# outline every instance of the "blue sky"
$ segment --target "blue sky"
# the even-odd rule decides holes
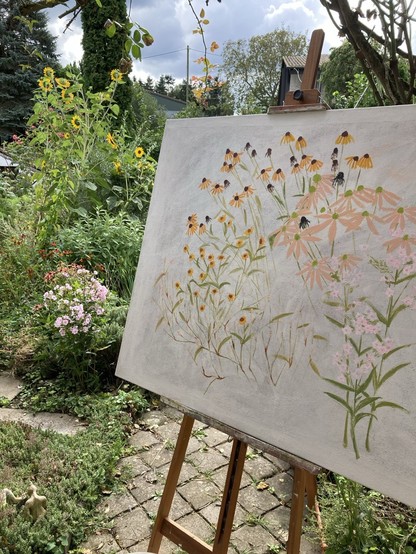
[[[213,63],[220,64],[222,48],[227,40],[247,39],[254,35],[265,34],[283,26],[297,33],[304,33],[309,37],[314,29],[321,28],[326,32],[323,52],[328,53],[330,48],[341,44],[334,26],[318,0],[288,0],[284,1],[262,0],[224,0],[220,3],[215,0],[210,0],[208,8],[205,4],[205,0],[192,0],[192,4],[197,14],[203,7],[210,22],[206,27],[206,41],[208,45],[215,40],[221,48],[209,57]],[[127,4],[132,20],[147,28],[155,39],[153,45],[144,49],[142,62],[135,62],[133,73],[136,77],[145,79],[149,76],[156,79],[162,74],[170,74],[180,81],[186,77],[187,44],[190,46],[190,75],[202,73],[201,68],[193,61],[201,56],[203,47],[201,37],[192,33],[197,25],[187,0],[127,0]],[[62,6],[47,11],[49,18],[49,28],[53,35],[58,37],[58,50],[62,64],[80,60],[82,56],[81,40],[82,36],[80,21],[76,20],[64,34],[65,20],[57,17],[66,10]]]

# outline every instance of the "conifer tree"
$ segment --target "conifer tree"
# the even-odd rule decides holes
[[[19,2],[15,0],[0,0],[0,141],[9,140],[13,134],[24,134],[27,119],[31,116],[33,93],[37,86],[37,82],[42,75],[44,67],[49,66],[56,68],[58,63],[56,52],[55,38],[47,31],[47,16],[40,11],[29,19],[21,18],[19,10]]]

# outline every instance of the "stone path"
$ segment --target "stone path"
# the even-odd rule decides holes
[[[170,408],[164,407],[158,410],[145,413],[130,439],[131,454],[120,462],[120,466],[128,466],[131,478],[125,491],[104,498],[100,507],[109,520],[109,530],[102,530],[90,537],[81,550],[84,554],[125,554],[137,552],[146,552],[153,522],[156,515],[180,426],[182,415]],[[287,539],[292,488],[292,472],[288,464],[249,448],[246,458],[229,550],[229,554],[273,554],[285,552],[284,545]],[[228,436],[217,430],[200,423],[195,422],[170,516],[190,531],[208,543],[213,541],[232,443]],[[24,411],[0,408],[0,420],[17,420],[44,428],[51,428],[58,432],[75,433],[80,429],[80,423],[74,418],[57,414],[30,414]],[[19,383],[10,376],[0,372],[0,395],[11,399],[19,393]],[[160,554],[183,554],[182,549],[163,538]],[[319,554],[322,550],[302,537],[301,554]]]

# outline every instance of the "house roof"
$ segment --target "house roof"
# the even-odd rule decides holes
[[[295,68],[300,69],[305,67],[306,63],[307,55],[303,56],[287,56],[283,57],[283,64],[288,68]],[[319,65],[321,65],[329,60],[329,54],[321,54],[320,61]]]
[[[172,112],[176,112],[181,110],[186,107],[186,102],[175,98],[169,97],[165,95],[150,90],[146,90],[149,94],[157,100],[159,104],[163,106],[167,110]]]

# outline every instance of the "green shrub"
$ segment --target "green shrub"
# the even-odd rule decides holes
[[[38,305],[35,314],[37,337],[35,360],[48,375],[62,373],[81,389],[96,389],[113,376],[128,306],[105,287],[97,278],[95,274],[80,266],[72,265],[61,267],[47,276],[49,289],[43,294],[43,304]]]
[[[77,221],[73,226],[63,229],[59,232],[57,240],[60,250],[68,253],[66,259],[74,263],[79,263],[91,270],[98,271],[107,286],[126,300],[130,299],[134,278],[142,241],[144,226],[139,220],[131,218],[124,214],[111,215],[103,210],[98,210],[95,214]]]

